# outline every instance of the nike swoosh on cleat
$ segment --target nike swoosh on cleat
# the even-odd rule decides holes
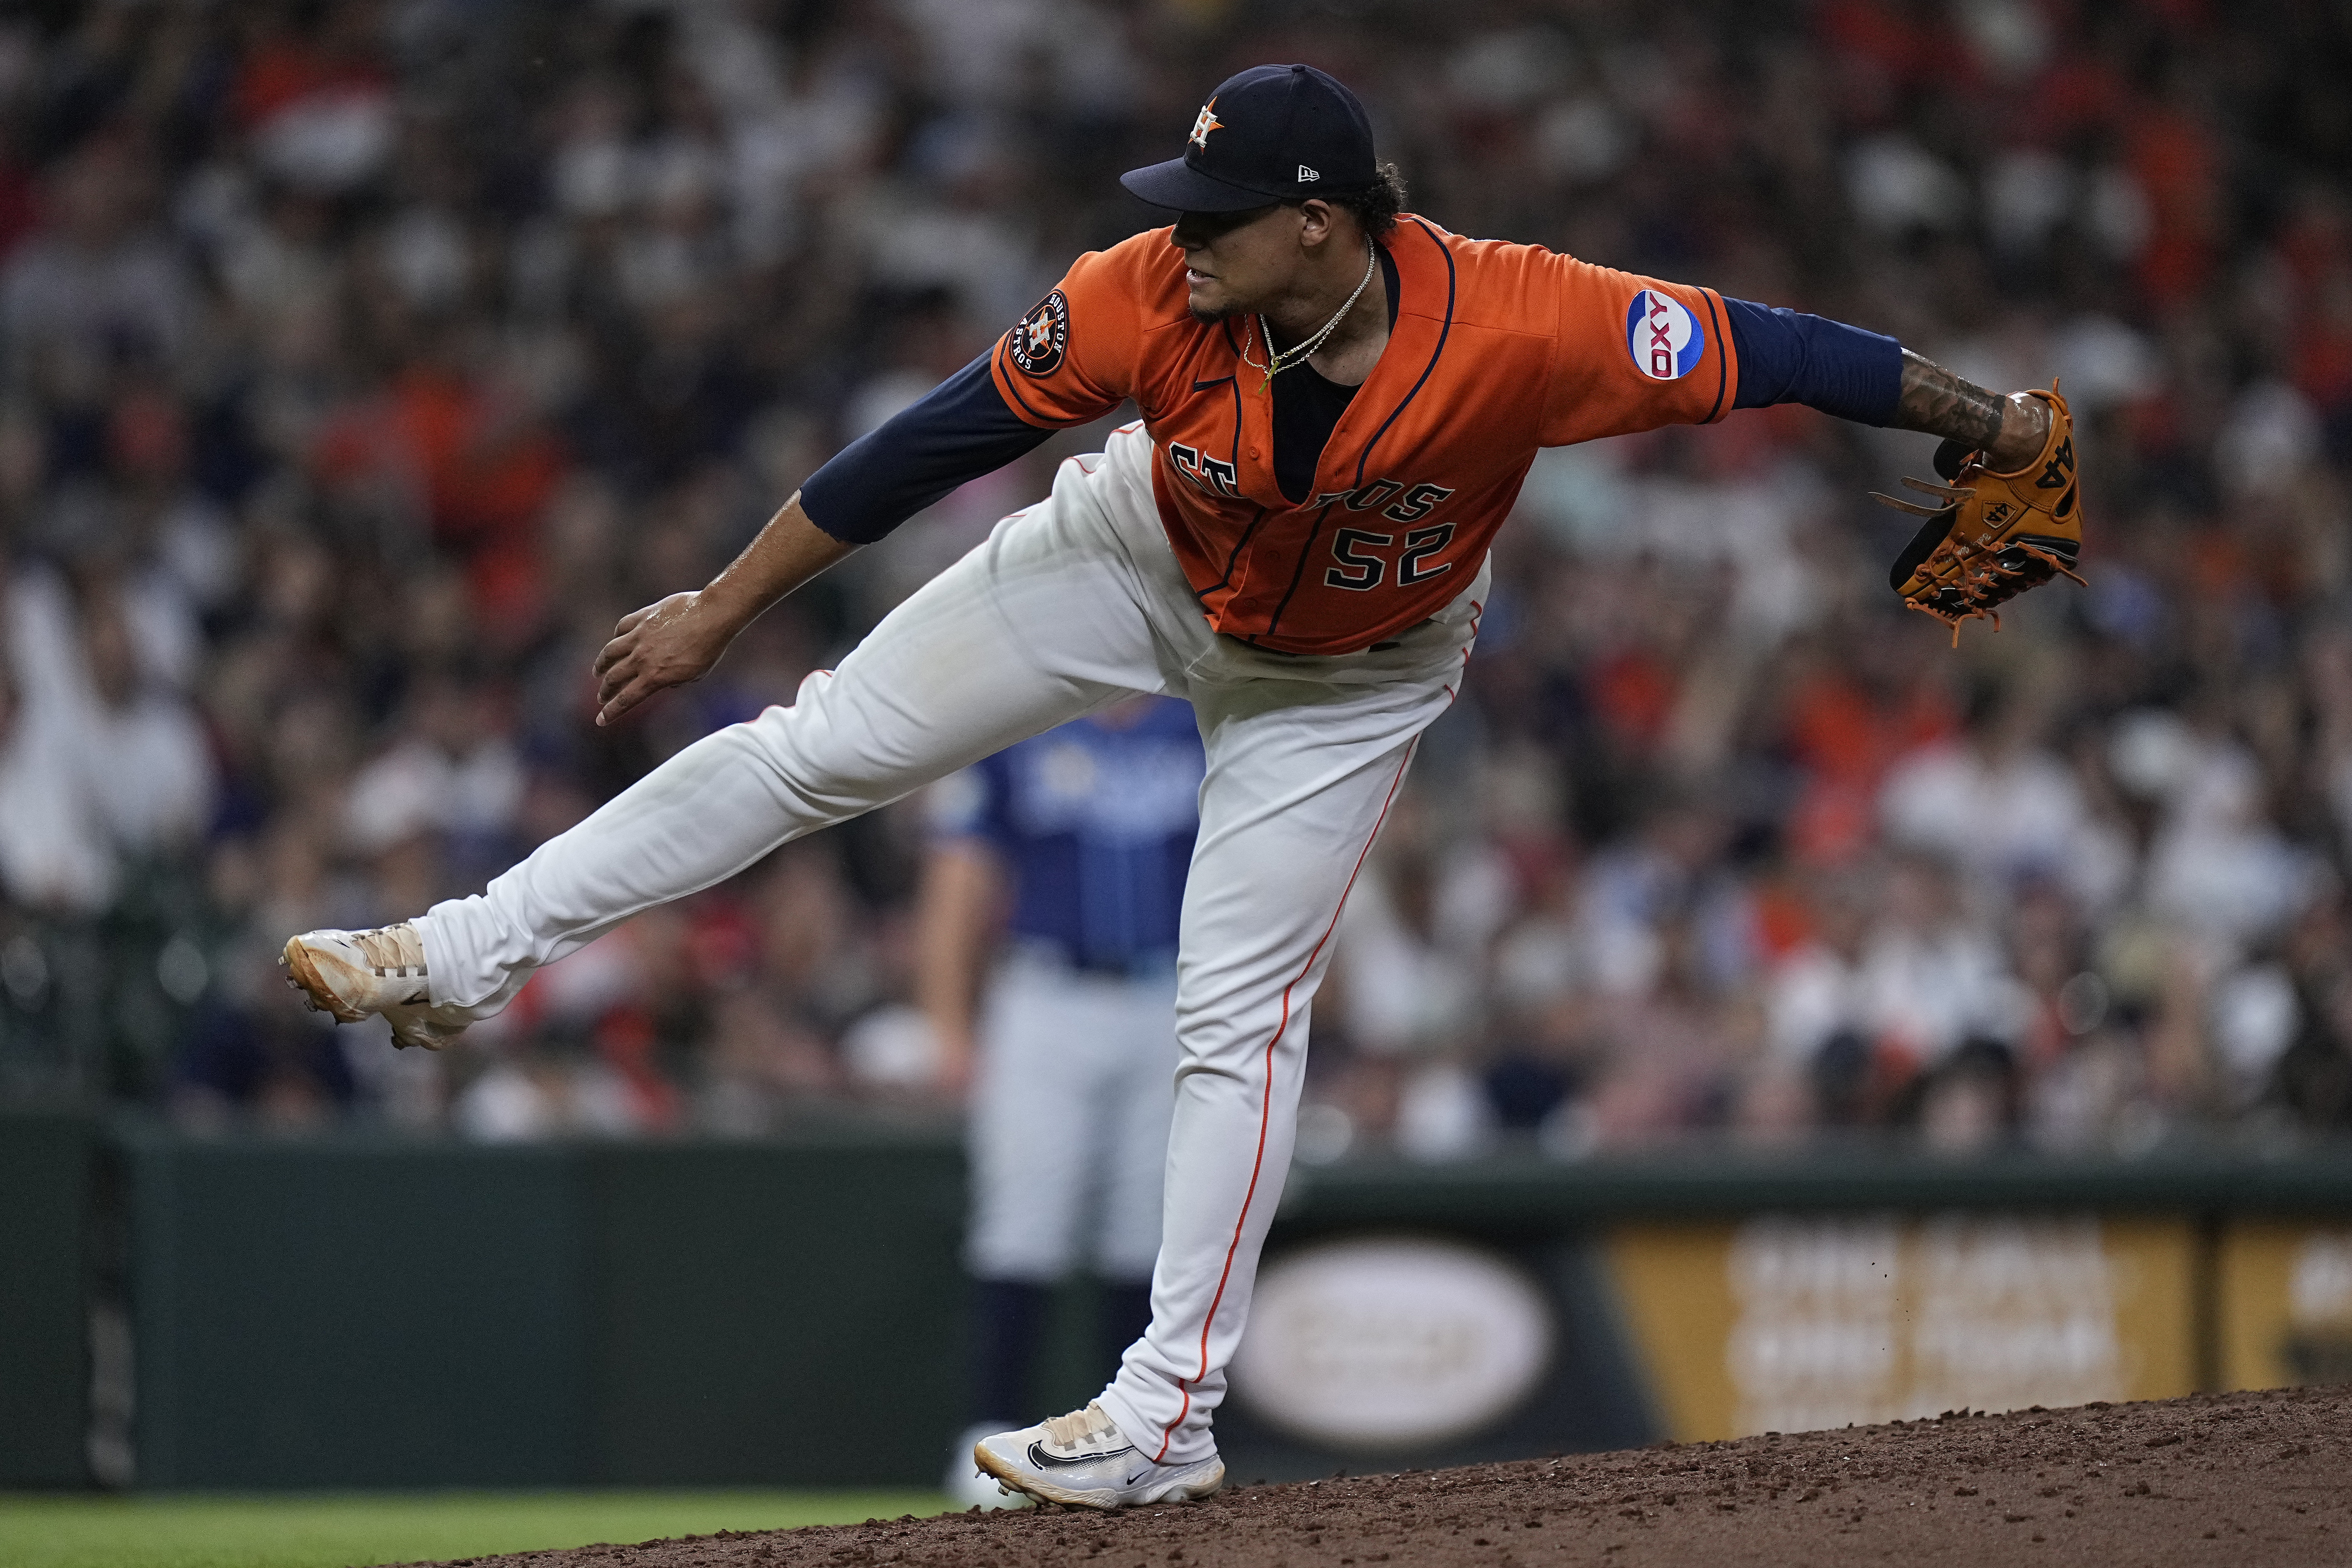
[[[1033,1442],[1026,1454],[1032,1464],[1041,1468],[1066,1468],[1084,1465],[1133,1452],[1133,1446],[1066,1458],[1058,1458],[1046,1453],[1041,1442]]]

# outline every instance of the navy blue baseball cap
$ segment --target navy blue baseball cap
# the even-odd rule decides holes
[[[1306,65],[1262,65],[1244,71],[1223,81],[1200,110],[1181,158],[1129,172],[1120,178],[1125,188],[1152,205],[1179,211],[1229,212],[1316,196],[1354,195],[1373,188],[1378,177],[1370,125],[1360,100],[1333,76]]]

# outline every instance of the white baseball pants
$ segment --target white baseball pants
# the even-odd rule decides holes
[[[977,1279],[1047,1285],[1085,1261],[1105,1280],[1130,1286],[1151,1275],[1158,1253],[1173,1079],[1181,1057],[1172,1023],[1176,980],[1085,973],[1016,947],[997,965],[987,988],[970,1121],[971,1223],[966,1247],[966,1266]]]
[[[491,883],[483,895],[440,903],[420,921],[434,1004],[486,1016],[509,1002],[536,967],[561,958],[638,911],[721,881],[785,842],[905,796],[930,780],[1133,691],[1173,693],[1194,703],[1207,752],[1199,834],[1184,901],[1176,1001],[1178,1066],[1151,1329],[1129,1352],[1101,1403],[1130,1441],[1154,1460],[1189,1463],[1213,1448],[1209,1425],[1244,1324],[1259,1252],[1290,1162],[1313,994],[1325,971],[1340,906],[1400,785],[1418,737],[1458,689],[1485,596],[1485,568],[1446,610],[1374,651],[1339,657],[1281,657],[1212,633],[1173,559],[1152,500],[1149,437],[1136,426],[1116,432],[1103,453],[1065,462],[1048,500],[1005,519],[981,545],[892,611],[834,672],[811,675],[794,702],[698,741]]]

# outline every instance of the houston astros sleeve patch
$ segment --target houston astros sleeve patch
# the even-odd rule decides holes
[[[1049,375],[1062,365],[1069,342],[1069,306],[1064,292],[1058,287],[1039,302],[1008,334],[1007,349],[1016,367],[1029,376],[1041,378]]]

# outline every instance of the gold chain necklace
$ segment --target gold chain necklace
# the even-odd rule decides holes
[[[1367,240],[1368,261],[1366,272],[1355,289],[1335,315],[1310,338],[1285,351],[1274,351],[1263,314],[1255,315],[1255,334],[1265,338],[1271,363],[1261,365],[1249,356],[1250,333],[1246,333],[1239,354],[1244,363],[1265,372],[1261,392],[1268,387],[1274,375],[1309,359],[1339,325],[1369,285],[1377,268],[1377,250],[1369,237]]]

